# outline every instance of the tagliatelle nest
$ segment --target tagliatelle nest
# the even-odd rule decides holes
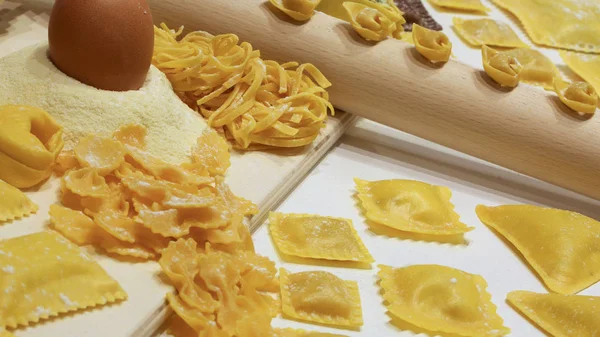
[[[317,137],[327,118],[328,111],[334,112],[326,90],[331,84],[314,65],[291,62],[280,64],[276,62],[262,59],[258,50],[254,50],[248,42],[240,42],[236,35],[228,34],[214,36],[205,32],[192,32],[178,40],[183,28],[173,32],[163,23],[160,28],[155,27],[155,43],[153,64],[166,74],[178,96],[193,109],[202,114],[210,126],[225,134],[237,149],[259,149],[267,147],[297,147],[309,144]]]

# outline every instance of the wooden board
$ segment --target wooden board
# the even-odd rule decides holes
[[[18,337],[62,337],[66,336],[89,337],[105,337],[147,336],[161,324],[167,312],[164,299],[166,292],[171,291],[171,287],[165,284],[159,276],[160,269],[156,262],[140,263],[133,263],[117,260],[94,252],[89,249],[106,271],[119,282],[129,295],[129,299],[117,305],[70,315],[67,319],[56,319],[38,324],[33,327],[14,331]],[[258,204],[261,212],[252,218],[249,223],[252,228],[263,221],[267,212],[278,204],[333,145],[352,122],[352,116],[340,112],[335,118],[331,118],[314,144],[300,151],[243,152],[232,152],[232,165],[228,172],[226,179],[232,190],[237,194]],[[24,0],[26,1],[7,1],[0,5],[0,57],[6,55],[47,38],[47,27],[52,1]],[[40,207],[38,213],[22,220],[0,225],[0,239],[9,238],[39,231],[47,226],[49,205],[57,202],[57,195],[59,180],[53,179],[42,185],[37,191],[26,192]]]

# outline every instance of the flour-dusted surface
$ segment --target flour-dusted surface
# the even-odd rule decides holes
[[[177,163],[186,161],[192,147],[201,133],[207,126],[203,119],[186,105],[175,95],[167,78],[159,70],[152,66],[142,88],[134,91],[119,92],[100,90],[82,83],[66,75],[56,68],[47,56],[47,43],[41,43],[21,50],[0,59],[0,104],[22,104],[40,107],[50,113],[65,130],[64,137],[66,149],[73,148],[79,138],[89,133],[109,135],[123,125],[134,123],[146,126],[148,133],[146,140],[148,152],[168,162]]]

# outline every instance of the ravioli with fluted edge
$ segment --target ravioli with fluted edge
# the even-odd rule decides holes
[[[126,299],[127,295],[117,282],[113,279],[85,252],[54,231],[45,231],[33,234],[0,241],[0,283],[4,291],[0,299],[0,328],[13,328],[24,326],[62,314],[102,305]]]
[[[429,0],[432,4],[436,6],[454,10],[464,11],[471,12],[477,12],[484,13],[490,10],[482,4],[480,0]]]
[[[487,284],[483,277],[446,266],[436,265],[416,265],[399,268],[395,268],[381,264],[378,274],[386,306],[391,314],[415,326],[434,332],[441,332],[476,337],[490,337],[503,336],[510,333],[510,329],[504,326],[503,320],[496,312],[496,307],[491,300],[491,296],[486,290]]]
[[[560,294],[575,294],[588,287],[600,280],[600,246],[598,242],[600,235],[600,222],[575,212],[530,205],[508,205],[493,207],[478,205],[475,210],[481,221],[504,237],[519,251],[540,277],[549,289]]]
[[[346,281],[329,272],[319,271],[308,271],[291,274],[281,267],[280,272],[280,278],[282,309],[283,314],[291,318],[303,321],[348,328],[355,328],[363,325],[362,310],[358,285],[355,281]]]
[[[572,70],[579,76],[594,87],[595,91],[600,93],[600,55],[598,54],[579,53],[575,52],[560,51],[560,55],[563,60],[568,66]]]
[[[370,254],[355,230],[350,219],[323,216],[308,214],[285,214],[272,211],[269,215],[269,223],[270,233],[277,248],[284,254],[307,258],[344,261],[350,261],[370,263],[374,261]]]
[[[274,6],[293,19],[299,21],[306,21],[310,19],[313,15],[315,9],[321,0],[269,0]]]
[[[396,179],[392,180],[368,181],[355,178],[357,196],[361,202],[367,219],[377,223],[403,231],[436,235],[451,235],[464,233],[475,229],[460,222],[459,216],[454,210],[454,206],[450,200],[452,194],[449,188],[433,185],[418,181]]]
[[[33,213],[37,212],[38,206],[32,201],[21,191],[15,187],[1,180],[0,181],[0,222],[8,221],[26,216]]]
[[[531,48],[517,48],[503,51],[501,52],[509,57],[514,57],[523,67],[520,74],[520,81],[525,83],[542,87],[547,90],[554,90],[553,86],[555,77],[560,77],[560,74],[557,68],[549,58],[539,51]]]
[[[586,52],[600,52],[600,47],[600,11],[600,7],[596,1],[582,0],[555,0],[551,1],[537,0],[491,0],[498,6],[510,12],[520,20],[532,41],[540,45]]]
[[[569,337],[573,336],[582,337],[596,337],[600,331],[600,297],[573,295],[549,294],[542,294],[526,291],[513,291],[508,294],[507,299],[509,303],[525,316],[554,337]]]
[[[501,86],[510,87],[516,87],[519,83],[521,71],[523,70],[523,67],[515,57],[491,48],[483,44],[482,49],[482,61],[484,70],[487,74],[491,78]]]
[[[344,335],[326,333],[313,331],[309,331],[298,329],[285,328],[283,329],[274,329],[274,337],[348,337]]]
[[[39,183],[51,176],[53,164],[64,145],[62,137],[63,133],[62,127],[45,111],[35,107],[19,105],[2,105],[0,109],[0,168],[0,179],[18,188],[29,188]]]
[[[436,31],[428,29],[417,24],[413,24],[412,37],[416,50],[424,57],[433,63],[443,62],[447,62],[451,56],[452,48],[452,44],[444,33],[440,31]]]
[[[554,88],[560,100],[570,108],[580,114],[593,114],[597,108],[598,102],[598,96],[593,86],[585,82],[575,82],[569,83],[555,77]]]
[[[500,47],[528,47],[517,35],[508,24],[495,20],[486,18],[480,19],[473,19],[467,20],[457,17],[453,17],[452,21],[455,29],[459,36],[465,40],[470,44],[474,46],[479,46],[486,45]]]

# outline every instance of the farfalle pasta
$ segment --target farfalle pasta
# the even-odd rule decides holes
[[[0,241],[0,283],[3,287],[3,294],[0,298],[0,328],[14,328],[31,324],[65,313],[103,305],[126,299],[127,295],[119,285],[86,253],[53,230]]]
[[[585,82],[576,82],[568,83],[556,77],[554,83],[554,88],[560,100],[571,109],[581,114],[593,114],[597,108],[598,102],[598,96],[593,86]]]
[[[481,276],[472,274],[456,269],[439,265],[416,265],[400,268],[394,268],[384,265],[380,265],[379,277],[384,299],[388,309],[392,314],[409,323],[432,332],[444,332],[462,336],[483,337],[492,337],[508,335],[510,328],[505,327],[502,319],[496,312],[496,307],[491,300],[491,295],[486,291],[487,283]]]
[[[454,210],[454,205],[450,202],[451,192],[449,188],[427,184],[423,182],[411,180],[384,180],[371,182],[355,178],[358,199],[360,200],[368,220],[402,231],[438,235],[452,235],[464,233],[474,229],[460,222],[459,216]]]
[[[299,21],[306,21],[310,19],[313,15],[315,9],[322,0],[269,0],[275,7],[293,19]]]
[[[511,291],[507,297],[507,301],[523,315],[554,337],[569,337],[573,336],[584,337],[594,337],[600,330],[600,322],[597,317],[600,317],[600,297],[575,295],[577,296],[554,294],[542,294],[526,291]]]
[[[500,52],[484,45],[482,48],[482,57],[483,67],[488,76],[500,85],[507,87],[515,87],[518,85],[523,67],[518,60],[518,59],[503,52]]]
[[[433,5],[453,10],[484,13],[490,10],[482,4],[480,0],[429,0]]]
[[[311,271],[295,273],[290,273],[284,269],[280,269],[280,276],[282,311],[285,316],[293,319],[327,325],[349,328],[355,328],[363,325],[361,301],[357,282],[343,280],[333,274],[322,271]]]
[[[307,214],[287,214],[272,212],[269,215],[269,223],[270,233],[277,248],[284,254],[307,258],[370,263],[374,261],[353,226],[351,220],[347,219]]]
[[[23,192],[11,185],[1,180],[0,181],[0,222],[8,221],[27,216],[28,215],[37,212],[38,206],[26,196]]]
[[[416,50],[424,57],[433,63],[443,62],[447,62],[450,57],[452,49],[452,44],[443,32],[431,30],[413,23],[412,37]]]
[[[592,285],[600,280],[600,261],[597,257],[600,251],[597,240],[600,235],[600,222],[578,213],[562,210],[530,205],[508,205],[493,207],[479,205],[476,209],[476,213],[481,221],[507,239],[532,267],[549,289],[560,294],[574,294]]]
[[[48,113],[38,108],[19,105],[5,105],[0,107],[0,168],[0,179],[18,188],[24,188],[31,187],[48,178],[52,172],[52,166],[63,146],[62,129]]]
[[[474,46],[482,46],[484,45],[500,47],[528,47],[517,35],[508,24],[503,22],[485,18],[481,19],[473,19],[467,20],[454,16],[452,20],[454,28],[460,37],[467,41],[470,44]]]
[[[600,51],[600,15],[600,8],[597,2],[593,1],[569,0],[537,1],[507,0],[491,0],[498,6],[510,12],[520,20],[532,41],[538,44],[553,47],[585,52],[596,52]]]

